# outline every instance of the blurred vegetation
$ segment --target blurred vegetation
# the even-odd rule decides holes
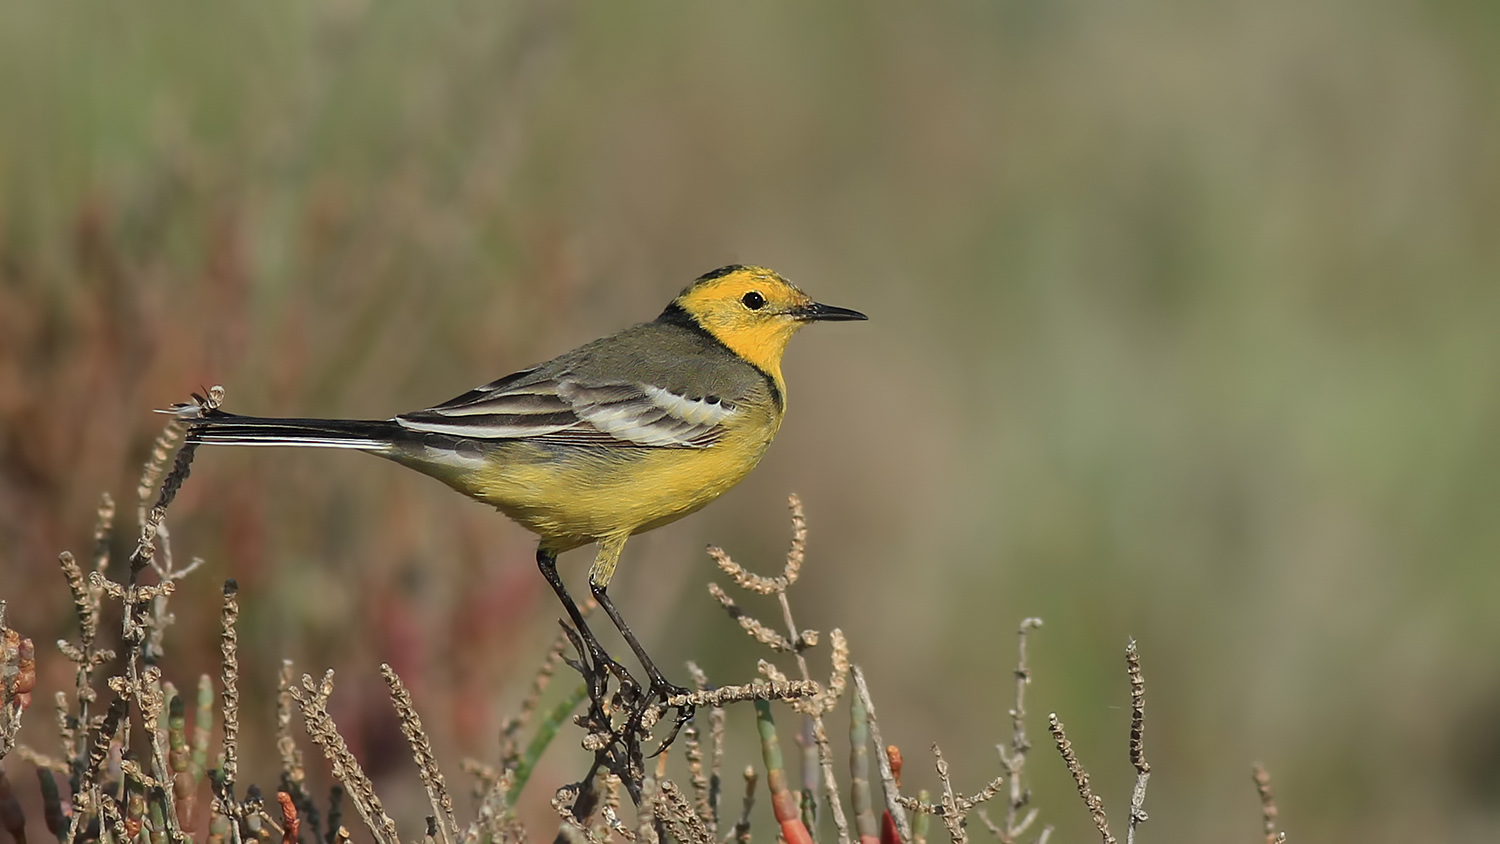
[[[1117,747],[1128,717],[1117,654],[1132,634],[1150,657],[1152,724],[1151,840],[1187,841],[1256,827],[1251,761],[1275,771],[1283,821],[1308,841],[1492,840],[1500,826],[1500,436],[1500,65],[1494,4],[1269,0],[1196,6],[1166,0],[711,5],[452,4],[443,9],[342,0],[320,4],[10,5],[0,11],[0,576],[12,626],[45,644],[67,633],[71,608],[52,560],[60,549],[86,550],[100,492],[125,500],[160,421],[147,412],[218,382],[241,413],[381,417],[434,402],[656,312],[691,277],[732,260],[772,265],[823,300],[869,312],[868,325],[798,337],[787,366],[792,411],[776,446],[752,478],[703,513],[630,543],[617,598],[663,665],[694,657],[712,674],[741,675],[754,651],[701,593],[711,540],[750,560],[781,553],[784,493],[799,491],[815,524],[802,622],[845,629],[880,702],[887,739],[915,749],[939,739],[956,771],[990,771],[1005,728],[1011,631],[1028,614],[1049,622],[1033,643],[1033,712],[1062,709],[1079,748]],[[374,666],[389,661],[408,682],[441,751],[488,741],[551,637],[556,613],[521,529],[411,472],[348,454],[226,449],[202,453],[170,523],[179,548],[209,561],[175,600],[183,675],[213,666],[219,577],[240,580],[247,731],[266,730],[280,657],[341,673],[340,724],[376,779],[406,757]],[[1040,755],[1029,770],[1045,806],[1077,800],[1063,765]],[[1124,794],[1133,775],[1124,760],[1090,763],[1101,793]],[[38,659],[40,693],[71,686],[68,666]],[[1059,836],[1090,835],[1086,818],[1058,811]]]

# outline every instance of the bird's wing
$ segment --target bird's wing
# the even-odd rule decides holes
[[[581,445],[629,445],[645,447],[703,448],[713,444],[722,436],[724,423],[740,411],[732,402],[713,396],[687,396],[648,383],[592,380],[568,371],[546,376],[539,368],[520,372],[474,390],[432,408],[395,417],[397,423],[412,430],[478,440],[524,439],[547,443]]]

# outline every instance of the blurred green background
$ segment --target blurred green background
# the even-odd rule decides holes
[[[925,748],[940,741],[967,791],[998,771],[992,744],[1006,739],[1015,627],[1028,614],[1046,619],[1032,649],[1035,802],[1065,841],[1094,834],[1061,763],[1043,741],[1046,712],[1058,711],[1122,831],[1129,781],[1124,642],[1139,638],[1148,679],[1149,841],[1258,840],[1251,762],[1271,768],[1286,828],[1302,841],[1495,841],[1500,824],[1500,7],[1484,2],[975,0],[971,3],[336,3],[8,4],[0,13],[0,595],[43,654],[41,702],[71,679],[48,642],[68,633],[71,605],[52,561],[59,549],[87,550],[98,494],[113,491],[130,523],[135,475],[162,420],[148,412],[220,382],[237,413],[381,417],[432,403],[655,313],[694,276],[730,261],[773,266],[823,301],[867,311],[871,322],[808,330],[790,350],[790,417],[769,457],[745,483],[702,513],[631,542],[614,594],[664,665],[694,657],[719,681],[748,679],[758,653],[704,594],[710,541],[764,572],[780,567],[788,491],[803,495],[813,528],[808,571],[792,597],[803,625],[844,629],[872,684],[887,738],[907,750],[908,784],[933,785]],[[345,452],[203,450],[170,520],[177,553],[209,560],[178,594],[173,671],[213,668],[219,579],[236,576],[244,589],[248,729],[265,730],[278,660],[339,669],[341,722],[380,775],[413,781],[374,667],[388,660],[409,679],[451,773],[459,754],[489,755],[500,715],[520,696],[558,615],[521,528],[412,472]],[[268,783],[277,763],[264,741],[241,764]],[[581,773],[561,750],[542,774],[551,786]],[[50,747],[48,713],[33,712],[28,740]],[[588,551],[563,559],[580,589]]]

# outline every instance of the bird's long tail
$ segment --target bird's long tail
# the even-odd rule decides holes
[[[189,443],[220,445],[273,445],[345,448],[378,452],[389,451],[408,435],[407,431],[393,421],[248,417],[212,410],[190,421],[186,438]]]

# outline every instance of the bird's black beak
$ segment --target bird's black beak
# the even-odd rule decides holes
[[[814,303],[791,310],[791,315],[799,319],[807,321],[842,321],[865,320],[869,319],[866,315],[855,310],[818,303]]]

